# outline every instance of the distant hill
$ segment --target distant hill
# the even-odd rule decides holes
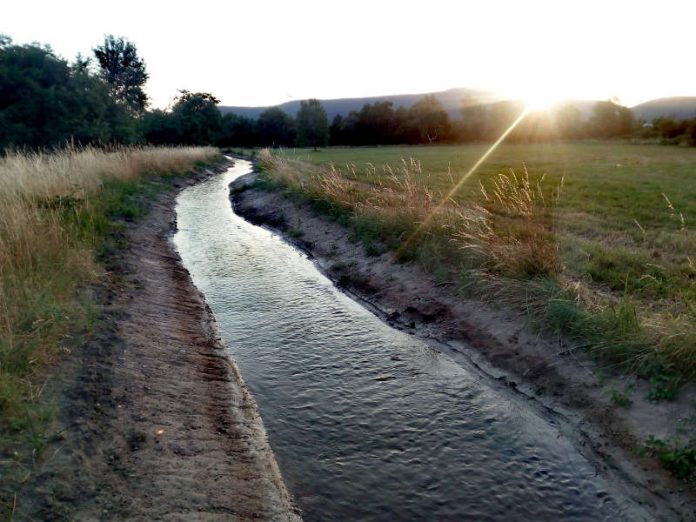
[[[461,118],[460,110],[464,103],[475,105],[485,105],[503,100],[490,92],[475,89],[457,88],[439,92],[416,94],[405,94],[355,98],[351,98],[320,100],[326,110],[330,122],[338,114],[345,116],[354,110],[359,111],[365,104],[388,101],[393,103],[395,109],[401,107],[409,108],[426,95],[435,95],[452,120]],[[696,117],[696,97],[674,97],[651,100],[632,107],[636,118],[651,121],[656,117],[665,116],[671,116],[678,119]],[[249,107],[220,105],[219,108],[222,113],[233,113],[255,119],[270,106]],[[580,110],[584,118],[590,118],[595,102],[594,100],[568,100],[568,103],[573,105]],[[300,106],[300,100],[294,100],[277,105],[293,117],[297,114]]]
[[[359,111],[364,104],[371,103],[389,101],[393,102],[395,109],[401,107],[409,108],[423,97],[429,94],[435,95],[451,118],[459,118],[462,105],[465,100],[473,104],[488,103],[499,99],[489,92],[473,89],[457,88],[444,91],[431,93],[391,95],[369,97],[320,100],[326,110],[330,122],[338,114],[345,116],[353,110]],[[269,106],[254,107],[219,106],[220,111],[224,114],[230,112],[255,119]],[[277,105],[290,115],[295,116],[299,110],[300,100],[295,100]]]
[[[696,96],[694,97],[678,97],[662,98],[648,101],[632,107],[636,118],[642,119],[649,122],[658,117],[665,117],[670,116],[679,119],[686,119],[696,117]]]

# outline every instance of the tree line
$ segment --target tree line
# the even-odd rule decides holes
[[[49,46],[36,43],[16,46],[8,36],[0,35],[0,153],[8,150],[60,147],[69,144],[165,144],[170,145],[213,144],[222,146],[243,145],[281,145],[324,146],[328,143],[329,127],[324,110],[316,99],[304,102],[296,118],[292,118],[279,109],[270,109],[255,121],[233,115],[222,115],[217,107],[219,100],[210,93],[181,90],[167,110],[148,110],[149,100],[143,88],[149,76],[135,45],[123,37],[106,36],[103,42],[92,50],[93,55],[88,57],[78,56],[72,63],[58,56]]]
[[[513,125],[525,109],[521,103],[507,101],[485,105],[462,106],[459,119],[451,119],[435,96],[427,95],[409,108],[395,106],[388,101],[365,104],[359,111],[351,111],[347,116],[335,115],[323,144],[353,146],[402,144],[455,143],[494,141]],[[591,138],[606,139],[632,136],[637,126],[632,110],[610,101],[596,102],[589,117],[584,119],[580,110],[569,104],[548,111],[527,113],[516,125],[507,139],[514,142],[539,142]],[[301,146],[303,141],[295,139],[296,121],[277,106],[266,110],[255,120],[228,113],[222,118],[229,127],[223,131],[225,144],[247,146]]]
[[[696,146],[696,117],[688,119],[676,119],[672,117],[658,117],[651,122],[643,125],[639,133],[639,138],[651,140],[657,139],[660,143],[668,145],[679,145]]]
[[[70,142],[78,144],[212,144],[220,146],[310,146],[315,148],[330,145],[360,146],[365,145],[459,143],[495,140],[511,127],[525,110],[521,103],[507,101],[484,105],[463,105],[458,118],[452,120],[435,96],[427,95],[412,106],[395,108],[391,101],[367,103],[359,110],[336,116],[329,124],[326,112],[317,99],[303,101],[295,117],[276,107],[268,108],[255,119],[218,111],[219,100],[211,93],[181,90],[167,110],[148,109],[149,101],[144,89],[149,73],[134,44],[123,37],[106,36],[90,57],[79,56],[71,63],[55,54],[49,46],[37,44],[15,45],[8,37],[0,35],[0,151],[16,148],[41,148],[62,146]],[[696,119],[677,121],[670,118],[658,118],[651,126],[637,122],[631,110],[612,101],[595,102],[588,118],[570,103],[547,111],[531,112],[515,125],[507,139],[514,142],[535,142],[594,138],[601,139],[635,137],[696,145]]]

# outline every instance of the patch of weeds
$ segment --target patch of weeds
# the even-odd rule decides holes
[[[683,446],[679,446],[650,435],[645,444],[645,448],[648,453],[655,455],[663,466],[670,471],[680,479],[684,480],[692,478],[696,475],[696,437]]]
[[[620,291],[626,288],[632,292],[638,293],[647,297],[667,295],[670,291],[669,276],[664,269],[642,253],[635,253],[627,249],[615,248],[610,249],[597,247],[591,250],[586,270],[594,282],[606,284],[611,290]]]
[[[310,204],[313,211],[318,214],[325,215],[329,217],[343,226],[350,224],[350,213],[341,205],[327,198],[316,198],[311,200]]]
[[[46,444],[46,426],[53,417],[55,408],[51,405],[36,401],[37,388],[32,390],[32,401],[17,400],[25,394],[25,383],[6,375],[0,380],[0,410],[3,411],[3,416],[0,420],[0,449],[5,450],[20,440],[28,444],[33,451],[40,452]]]
[[[306,233],[301,229],[292,227],[287,230],[287,235],[292,238],[296,238],[295,239],[303,237]]]
[[[376,257],[381,255],[388,250],[380,243],[375,241],[372,241],[365,244],[364,245],[366,255],[370,257]]]
[[[360,242],[367,248],[374,244],[380,243],[382,238],[382,225],[378,220],[356,215],[351,221],[351,235],[355,240]]]
[[[638,369],[638,374],[649,382],[649,387],[647,399],[652,401],[671,400],[675,399],[680,388],[684,381],[683,375],[678,372],[673,364],[658,359],[654,357],[645,360]]]
[[[675,399],[682,383],[682,379],[670,369],[663,367],[650,375],[649,380],[650,386],[647,398],[652,401],[656,401],[667,400],[671,401]]]
[[[258,190],[268,192],[276,191],[283,188],[281,184],[271,178],[267,175],[259,175],[248,187],[254,190]]]
[[[631,399],[627,390],[622,391],[614,389],[610,389],[610,397],[613,404],[619,407],[624,408],[628,408],[632,405],[633,401]]]

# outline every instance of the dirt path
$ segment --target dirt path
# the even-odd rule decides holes
[[[647,394],[645,383],[635,382],[634,404],[629,410],[621,409],[612,404],[610,393],[612,382],[600,383],[598,365],[581,352],[532,331],[520,315],[501,308],[497,309],[479,300],[465,299],[439,284],[413,264],[394,264],[389,253],[376,257],[367,256],[362,247],[351,240],[348,229],[313,212],[309,205],[301,205],[277,192],[244,190],[243,186],[254,179],[254,174],[238,179],[233,185],[232,200],[235,211],[251,222],[274,230],[306,252],[329,278],[391,325],[422,338],[443,343],[466,356],[485,373],[495,378],[499,383],[523,395],[540,414],[565,426],[564,431],[586,457],[626,486],[629,495],[652,510],[660,520],[696,520],[696,489],[694,485],[678,481],[659,466],[654,458],[639,458],[634,450],[651,434],[666,438],[673,436],[681,418],[688,420],[693,413],[694,387],[687,387],[678,402],[654,404],[644,399]],[[616,387],[625,386],[624,377],[616,376]]]
[[[57,400],[59,408],[57,435],[50,443],[41,466],[18,499],[15,520],[298,520],[272,453],[254,401],[243,382],[238,369],[219,340],[210,312],[167,238],[174,225],[174,190],[161,196],[145,220],[128,227],[128,247],[110,260],[112,274],[110,281],[97,289],[98,300],[106,306],[96,331],[85,347],[68,354],[46,392]],[[211,175],[204,171],[174,184],[179,187]]]

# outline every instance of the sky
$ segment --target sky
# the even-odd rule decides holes
[[[15,43],[49,43],[57,54],[71,60],[79,53],[88,54],[108,33],[133,40],[151,75],[146,88],[154,107],[166,108],[180,89],[213,93],[225,105],[264,106],[313,97],[324,99],[437,91],[457,87],[491,90],[504,97],[521,98],[536,106],[568,98],[605,99],[615,97],[628,106],[661,96],[696,95],[696,69],[692,39],[696,0],[601,0],[529,0],[425,1],[336,0],[330,1],[212,0],[154,2],[125,0],[119,2],[4,0],[0,17],[0,33],[10,36]]]

